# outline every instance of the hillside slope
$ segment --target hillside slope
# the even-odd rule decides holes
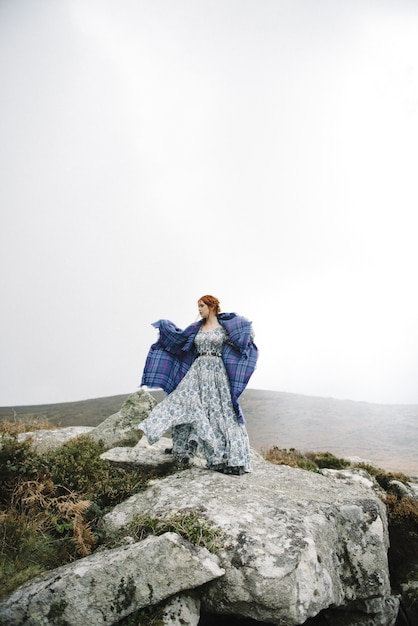
[[[246,419],[251,445],[257,449],[267,448],[275,445],[284,448],[294,447],[303,451],[312,450],[328,450],[339,456],[357,456],[371,461],[388,470],[401,471],[413,475],[418,475],[418,461],[416,453],[418,446],[418,405],[384,405],[294,394],[282,392],[248,389],[242,394],[241,403]],[[36,417],[63,426],[96,426],[107,417],[118,411],[128,394],[67,403],[43,405],[0,408],[0,418],[32,419]],[[153,392],[159,401],[164,395],[162,391]]]

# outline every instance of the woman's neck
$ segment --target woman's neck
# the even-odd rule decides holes
[[[212,313],[211,312],[207,319],[205,319],[204,324],[205,327],[214,327],[219,325],[219,323],[216,315]]]

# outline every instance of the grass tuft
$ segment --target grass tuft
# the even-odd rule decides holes
[[[310,471],[322,468],[342,469],[349,466],[350,462],[344,459],[336,457],[329,452],[309,452],[304,454],[292,447],[288,450],[275,446],[262,452],[265,459],[274,464],[295,467]]]
[[[136,541],[140,541],[150,535],[158,536],[168,532],[172,532],[176,533],[197,547],[204,547],[215,554],[219,548],[222,537],[221,531],[212,526],[195,511],[185,511],[176,513],[166,518],[159,518],[144,514],[135,516],[124,533],[133,536]]]

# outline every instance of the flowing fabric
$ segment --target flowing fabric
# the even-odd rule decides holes
[[[246,472],[251,471],[251,466],[249,442],[245,425],[238,420],[232,399],[230,381],[222,356],[225,345],[231,340],[225,329],[222,325],[207,333],[199,328],[194,338],[194,360],[177,386],[151,413],[138,427],[144,431],[150,444],[154,443],[171,428],[173,443],[173,454],[176,460],[183,462],[192,458],[197,451],[205,456],[208,468],[225,471],[229,468],[239,468]]]
[[[159,340],[152,345],[147,356],[141,384],[153,388],[162,388],[168,395],[174,390],[186,374],[197,356],[197,352],[194,340],[202,325],[202,321],[192,324],[183,330],[169,320],[162,319],[153,324],[159,331]],[[220,313],[217,317],[220,324],[225,330],[228,336],[228,340],[224,342],[222,349],[222,357],[229,380],[232,403],[239,422],[244,423],[244,418],[238,401],[239,397],[244,390],[255,368],[258,357],[258,350],[253,340],[252,325],[247,319],[234,313]]]

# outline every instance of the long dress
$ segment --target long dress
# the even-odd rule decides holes
[[[245,425],[238,423],[232,403],[229,380],[221,355],[224,342],[228,341],[228,335],[221,325],[207,332],[200,329],[194,340],[198,355],[188,371],[175,390],[156,406],[145,421],[139,423],[138,428],[144,431],[150,444],[155,443],[167,430],[172,429],[173,453],[175,460],[184,463],[189,462],[197,451],[207,459],[207,468],[228,473],[239,474],[252,471],[249,441]]]

